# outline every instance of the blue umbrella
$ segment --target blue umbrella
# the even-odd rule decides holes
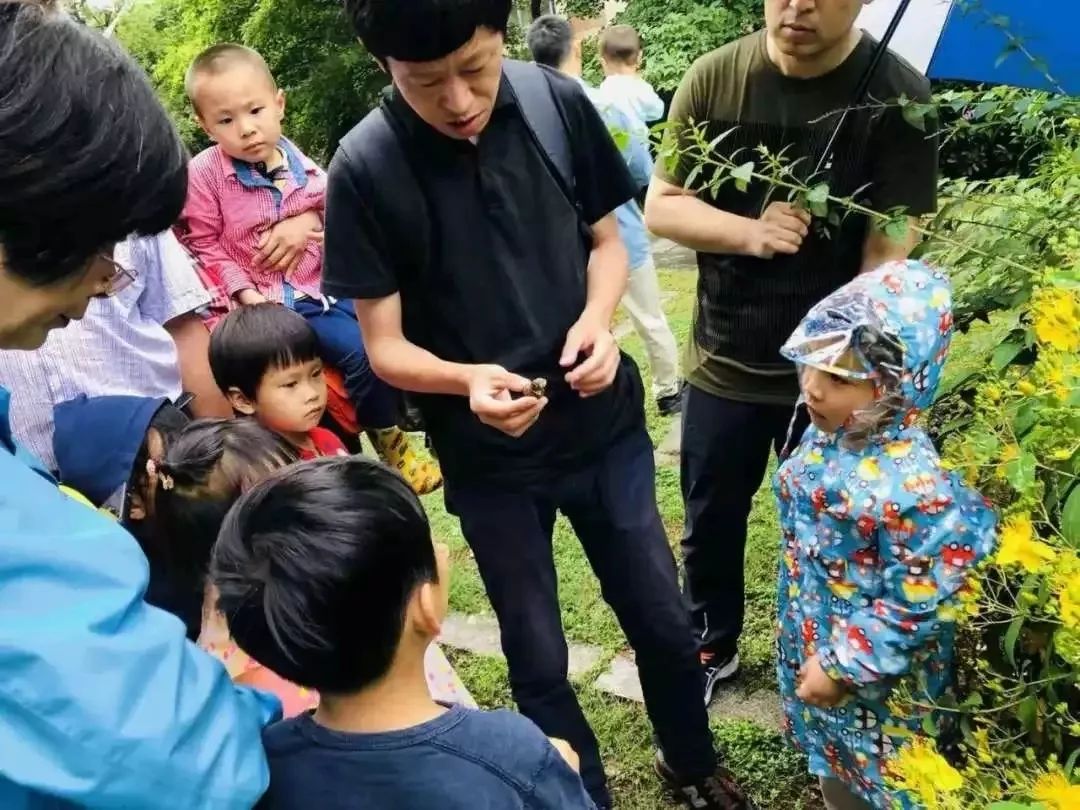
[[[993,84],[1005,84],[1080,96],[1080,48],[1075,27],[1075,3],[1064,0],[874,0],[865,5],[857,24],[931,78],[965,80]]]

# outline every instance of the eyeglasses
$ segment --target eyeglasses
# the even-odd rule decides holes
[[[128,287],[136,280],[138,275],[137,271],[118,262],[109,255],[102,253],[97,256],[112,267],[113,271],[106,281],[106,289],[99,295],[103,297],[113,297]]]

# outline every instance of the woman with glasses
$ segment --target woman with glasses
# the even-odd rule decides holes
[[[135,541],[115,524],[59,493],[51,476],[12,439],[8,417],[9,393],[0,387],[0,808],[52,806],[211,808],[251,807],[266,787],[266,765],[260,742],[261,726],[278,712],[276,701],[233,686],[221,666],[185,641],[181,623],[143,603],[148,567]],[[166,229],[181,210],[186,190],[186,156],[172,127],[141,72],[114,45],[38,3],[0,0],[0,279],[0,349],[39,348],[49,332],[83,316],[92,299],[116,294],[134,279],[131,271],[113,258],[114,245],[131,233],[153,234]]]

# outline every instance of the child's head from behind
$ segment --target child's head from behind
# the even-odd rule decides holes
[[[181,431],[155,467],[153,476],[156,487],[155,532],[161,564],[188,586],[185,590],[201,595],[212,548],[226,513],[243,492],[271,473],[298,460],[297,452],[288,441],[250,419],[209,419],[193,422]]]
[[[891,262],[869,273],[862,274],[812,307],[780,352],[798,365],[804,398],[815,426],[829,434],[843,430],[846,443],[857,447],[873,436],[906,427],[933,399],[948,350],[952,332],[951,290],[944,274],[918,261]]]
[[[448,562],[445,548],[433,546],[427,518],[416,495],[401,477],[380,464],[358,457],[321,459],[285,469],[260,483],[241,498],[227,516],[214,550],[211,578],[219,593],[218,609],[225,615],[234,639],[245,652],[287,680],[331,695],[358,692],[382,679],[397,663],[416,664],[439,631],[447,610]]]
[[[201,127],[231,157],[252,163],[268,161],[274,153],[282,136],[282,123],[285,107],[285,98],[262,57],[251,49],[235,44],[219,44],[209,48],[198,55],[188,69],[185,79],[185,88]]]
[[[641,52],[641,45],[640,38],[636,30],[628,25],[614,25],[606,28],[601,32],[599,44],[600,58],[605,75],[636,73],[640,62]]]
[[[306,433],[318,425],[326,408],[327,390],[316,334],[302,316],[277,303],[264,303],[238,308],[227,315],[217,326],[211,336],[209,360],[215,381],[238,413],[256,418],[261,424],[297,442],[301,441]]]

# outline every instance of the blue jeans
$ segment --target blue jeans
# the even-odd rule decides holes
[[[344,382],[351,402],[355,408],[358,423],[365,429],[377,429],[395,426],[398,421],[401,405],[400,393],[378,378],[370,367],[351,300],[338,301],[325,310],[322,302],[311,298],[302,298],[291,302],[292,309],[304,317],[317,335],[323,360],[344,374]]]
[[[557,509],[569,520],[600,583],[603,598],[611,606],[635,654],[647,712],[669,765],[684,779],[698,779],[713,773],[716,760],[703,699],[703,675],[689,616],[679,593],[676,564],[656,504],[653,449],[643,425],[611,446],[600,460],[555,477],[546,485],[519,492],[477,487],[456,488],[446,481],[447,509],[458,516],[498,619],[514,699],[522,712],[550,736],[566,739],[580,756],[582,782],[600,807],[610,803],[597,742],[568,680],[568,648],[562,625],[551,537]]]

